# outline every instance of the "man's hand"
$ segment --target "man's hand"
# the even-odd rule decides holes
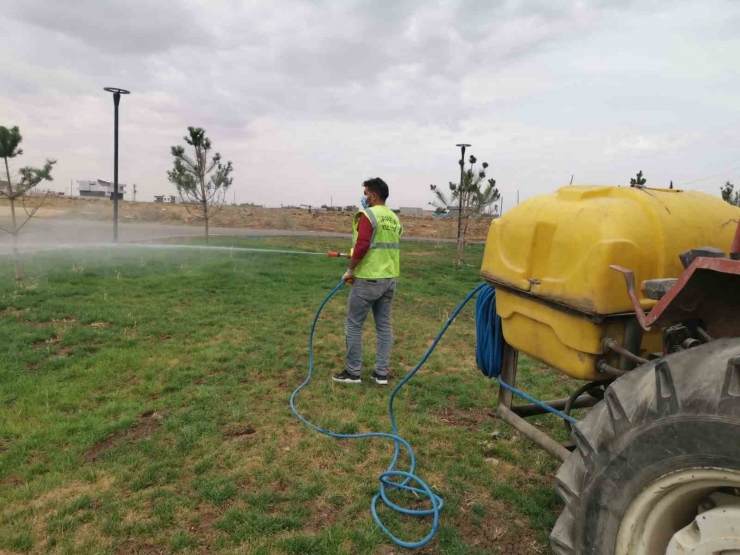
[[[345,284],[352,285],[354,282],[355,278],[353,269],[348,269],[345,273],[342,278]]]

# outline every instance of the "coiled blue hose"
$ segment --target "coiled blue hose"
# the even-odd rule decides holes
[[[476,358],[477,366],[486,377],[490,378],[494,377],[498,378],[502,371],[504,344],[501,320],[496,311],[496,293],[494,288],[485,285],[478,296],[476,304]]]
[[[311,428],[327,436],[339,439],[360,439],[381,437],[394,441],[395,449],[393,458],[387,470],[379,476],[380,488],[371,503],[371,511],[376,524],[397,545],[407,548],[417,548],[426,545],[438,531],[440,513],[444,503],[419,476],[415,475],[416,461],[414,452],[410,444],[399,436],[394,411],[394,401],[397,394],[425,363],[453,321],[471,299],[480,292],[476,305],[476,331],[477,339],[476,358],[478,366],[486,377],[500,377],[502,365],[504,344],[500,319],[496,313],[495,290],[483,282],[467,294],[447,320],[424,355],[417,364],[392,391],[389,401],[389,411],[392,433],[374,432],[351,434],[336,433],[314,424],[299,413],[294,403],[300,391],[308,385],[313,375],[314,367],[314,335],[317,322],[326,304],[345,285],[342,281],[329,293],[320,305],[313,320],[309,336],[309,353],[308,374],[304,382],[294,390],[290,399],[290,407],[298,419]],[[427,536],[416,542],[407,542],[393,535],[383,523],[377,512],[377,504],[380,499],[391,509],[402,514],[417,516],[433,516],[432,527]],[[388,493],[391,489],[412,492],[428,499],[432,505],[431,509],[415,510],[402,507],[389,500]],[[538,405],[560,417],[575,423],[573,419],[499,380],[500,386]],[[402,445],[408,453],[411,465],[408,471],[396,470],[396,466]],[[401,482],[395,482],[392,478],[401,478]],[[418,487],[410,485],[414,482]]]
[[[493,287],[483,284],[478,290],[483,289],[478,297],[476,305],[476,361],[479,368],[484,375],[489,378],[496,378],[500,386],[505,389],[550,413],[573,424],[578,423],[575,419],[561,412],[517,389],[504,382],[500,377],[502,369],[504,348],[505,344],[501,320],[496,311],[496,293]]]

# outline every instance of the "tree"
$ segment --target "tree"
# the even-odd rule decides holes
[[[734,192],[734,186],[731,182],[727,181],[725,185],[721,189],[721,193],[722,199],[732,205],[740,207],[740,190]]]
[[[465,248],[467,231],[472,220],[485,213],[487,207],[499,200],[500,195],[496,187],[496,180],[489,178],[486,182],[486,171],[489,163],[483,162],[481,170],[476,171],[475,166],[477,159],[471,155],[469,159],[470,167],[463,172],[463,181],[461,185],[453,182],[449,183],[450,192],[448,196],[434,184],[429,186],[435,197],[435,201],[429,203],[436,208],[448,211],[452,209],[457,216],[457,208],[461,206],[462,228],[457,247],[457,265],[462,264]],[[459,164],[465,165],[462,159]]]
[[[645,186],[646,180],[643,176],[643,175],[642,171],[639,171],[636,176],[636,178],[631,178],[630,181],[630,186],[633,187],[638,187],[640,188]]]
[[[232,162],[221,163],[221,153],[216,153],[208,160],[209,152],[212,148],[210,140],[206,137],[204,129],[200,128],[188,127],[189,136],[184,137],[185,142],[193,148],[195,154],[193,158],[185,154],[185,148],[181,146],[171,146],[171,153],[174,158],[174,165],[172,170],[167,173],[170,182],[175,185],[181,199],[185,202],[188,213],[201,219],[205,222],[205,232],[206,242],[209,242],[209,220],[223,208],[226,191],[233,181],[230,175],[233,170]]]
[[[21,230],[35,214],[48,196],[48,192],[38,204],[29,210],[26,202],[26,194],[43,180],[52,181],[51,171],[57,160],[47,159],[43,168],[36,168],[28,166],[21,168],[18,173],[19,179],[14,183],[10,172],[9,160],[23,154],[23,150],[19,146],[23,139],[19,129],[16,125],[10,129],[0,125],[0,155],[4,160],[7,183],[4,189],[0,186],[0,195],[8,199],[11,213],[10,229],[0,228],[4,232],[8,233],[12,236],[15,271],[15,280],[18,285],[22,285],[22,266],[18,249],[18,235]],[[26,219],[19,225],[16,210],[16,203],[19,199],[26,215]]]
[[[499,207],[497,204],[493,204],[488,207],[485,212],[486,214],[491,216],[494,220],[500,217],[499,212]]]

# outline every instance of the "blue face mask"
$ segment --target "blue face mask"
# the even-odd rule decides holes
[[[363,195],[361,198],[360,203],[363,209],[367,209],[369,205],[367,195]]]

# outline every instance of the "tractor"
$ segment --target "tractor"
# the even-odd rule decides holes
[[[500,380],[514,387],[520,352],[580,382],[570,398],[545,401],[548,406],[569,415],[583,416],[574,424],[565,422],[571,440],[560,443],[525,419],[545,412],[539,404],[514,404],[511,391],[501,388],[496,415],[563,463],[556,476],[556,488],[565,505],[550,536],[552,550],[559,555],[740,555],[740,209],[701,192],[633,187],[567,186],[552,194],[531,198],[490,224],[480,275],[495,291],[504,344]]]

